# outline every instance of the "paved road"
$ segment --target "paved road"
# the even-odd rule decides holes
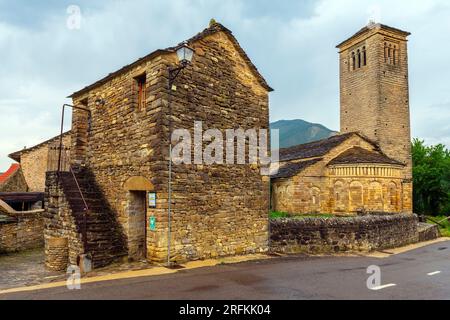
[[[450,299],[450,240],[420,248],[410,252],[381,259],[369,257],[333,257],[313,258],[297,257],[281,258],[204,268],[180,271],[175,274],[84,284],[80,290],[71,291],[64,288],[57,288],[28,292],[0,295],[0,299],[228,299],[391,299]],[[367,266],[378,265],[381,269],[382,285],[396,284],[376,291],[367,289]]]

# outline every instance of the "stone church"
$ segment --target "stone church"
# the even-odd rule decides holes
[[[261,165],[205,165],[191,164],[173,165],[172,172],[171,216],[169,218],[169,140],[171,129],[186,129],[193,132],[195,121],[202,121],[203,129],[269,129],[269,110],[268,93],[272,90],[229,30],[213,20],[208,28],[178,46],[155,51],[71,95],[74,107],[72,116],[70,172],[46,172],[47,212],[45,229],[47,266],[56,270],[64,270],[68,263],[76,264],[81,255],[91,254],[94,268],[103,266],[120,257],[162,263],[211,258],[237,254],[264,252],[268,250],[268,214],[270,187],[270,177],[260,175]],[[194,50],[193,60],[179,75],[175,83],[169,87],[169,69],[178,66],[177,51],[182,45],[187,45]]]
[[[272,210],[294,214],[324,213],[329,214],[352,214],[366,212],[412,213],[412,165],[409,102],[407,38],[410,33],[381,24],[370,24],[337,46],[339,50],[340,76],[340,106],[341,130],[340,134],[324,140],[280,150],[280,171],[272,177]]]

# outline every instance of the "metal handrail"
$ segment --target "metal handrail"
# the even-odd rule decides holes
[[[65,111],[65,107],[69,107],[73,109],[81,110],[87,112],[90,119],[91,115],[91,111],[89,109],[81,107],[68,104],[63,104],[62,108],[61,121],[60,129],[59,146],[58,167],[58,174],[61,170],[61,159],[63,143],[63,137],[64,121]]]
[[[87,247],[87,215],[89,211],[89,208],[87,203],[82,192],[75,174],[71,166],[70,165],[69,169],[73,177],[77,187],[78,191],[79,192],[85,208],[84,207],[83,224],[83,229],[82,233],[83,237],[83,242],[84,252],[86,255]]]

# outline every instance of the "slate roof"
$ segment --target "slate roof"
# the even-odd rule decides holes
[[[256,67],[239,44],[237,40],[233,35],[231,31],[219,23],[215,22],[201,32],[187,40],[178,44],[179,45],[163,49],[158,49],[128,65],[127,65],[92,84],[72,94],[67,98],[72,98],[86,92],[107,82],[119,75],[146,61],[150,60],[160,55],[175,52],[183,43],[187,43],[189,45],[208,36],[216,33],[222,31],[229,36],[229,38],[233,43],[237,50],[248,64],[262,86],[269,91],[274,91],[267,83]]]
[[[23,149],[24,150],[17,151],[8,155],[8,157],[18,162],[20,162],[21,156],[22,154],[27,152],[32,151],[41,147],[45,145],[46,144],[59,140],[60,135],[58,135],[54,137],[38,144],[32,147]],[[68,131],[64,133],[63,134],[63,138],[71,133],[71,131]]]
[[[15,173],[20,169],[20,165],[18,164],[12,164],[8,170],[4,173],[0,175],[0,184],[4,183],[7,180]]]
[[[322,160],[324,159],[320,158],[316,158],[318,159],[314,159],[300,162],[294,162],[288,163],[279,168],[278,173],[271,176],[272,179],[289,178],[294,176],[309,167]]]
[[[368,150],[358,147],[354,147],[342,153],[338,156],[329,162],[328,165],[349,164],[367,163],[374,164],[385,164],[400,165],[404,165],[404,164],[389,157],[378,151],[372,151]]]
[[[319,157],[323,156],[336,147],[343,143],[353,135],[358,133],[347,133],[338,135],[325,139],[305,144],[295,146],[288,148],[280,149],[279,153],[280,161],[286,161],[302,159]]]
[[[405,36],[409,36],[412,33],[405,31],[392,27],[382,24],[375,24],[374,26],[370,26],[368,25],[359,30],[359,31],[352,36],[342,42],[335,47],[339,48],[349,41],[353,39],[366,32],[375,28],[384,29],[393,32],[399,33]]]

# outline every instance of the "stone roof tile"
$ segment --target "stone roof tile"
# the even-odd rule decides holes
[[[329,138],[309,143],[299,145],[288,148],[280,149],[280,161],[287,161],[301,159],[319,157],[323,156],[327,153],[332,149],[341,144],[356,133],[347,133],[333,136]]]
[[[354,147],[342,153],[338,156],[329,162],[328,165],[351,164],[357,164],[361,163],[372,164],[384,164],[401,165],[405,165],[398,161],[393,159],[378,151],[372,151],[358,147]]]
[[[310,160],[305,161],[288,163],[283,166],[279,168],[278,173],[271,176],[272,179],[289,178],[296,175],[297,174],[309,167],[322,160],[324,160],[320,158],[316,159]]]
[[[401,30],[397,28],[391,27],[390,26],[378,23],[378,24],[369,25],[365,26],[353,35],[337,45],[336,47],[339,48],[341,47],[349,41],[368,31],[375,29],[384,29],[393,32],[402,34],[403,36],[407,36],[411,35],[411,33],[406,31]]]
[[[92,84],[72,94],[67,98],[72,98],[86,92],[107,82],[119,75],[131,69],[140,64],[163,54],[172,53],[176,51],[183,43],[191,44],[208,36],[216,33],[222,31],[226,33],[235,46],[236,50],[240,53],[248,64],[262,86],[269,91],[274,91],[267,83],[256,67],[239,44],[237,40],[234,36],[231,31],[219,23],[215,22],[205,29],[189,39],[180,43],[176,46],[171,47],[164,49],[158,49],[128,65],[127,65],[116,71],[109,74],[103,78]]]

